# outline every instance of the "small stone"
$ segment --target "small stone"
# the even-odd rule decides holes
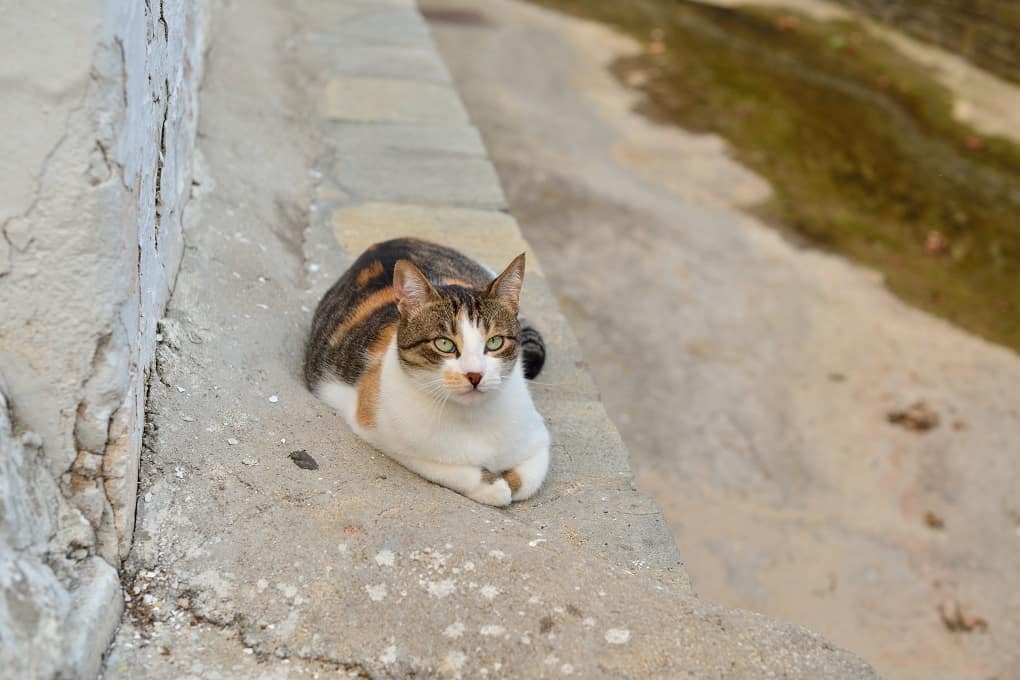
[[[892,411],[887,414],[887,421],[915,432],[925,432],[938,426],[940,420],[938,414],[921,399],[905,409]]]
[[[387,588],[385,584],[378,584],[376,585],[366,585],[365,589],[368,594],[370,599],[374,602],[379,602],[385,599],[387,595]]]
[[[226,440],[229,445],[236,445],[239,443],[237,439],[233,437],[230,437]]]
[[[194,422],[196,418],[189,416],[182,416],[182,420],[185,422]]]
[[[465,627],[463,623],[458,621],[445,628],[442,634],[446,637],[455,639],[460,637],[464,634]]]
[[[626,629],[620,629],[612,628],[607,630],[604,636],[607,643],[612,644],[626,644],[630,639],[630,631]]]
[[[278,396],[274,394],[269,397],[268,400],[271,403],[276,403],[280,400]]]
[[[385,664],[390,664],[394,663],[397,659],[397,649],[395,645],[391,645],[385,649],[383,654],[378,658]]]
[[[250,456],[245,456],[241,461],[243,465],[249,466],[253,466],[258,464],[258,460]]]
[[[297,450],[291,452],[288,456],[299,468],[307,470],[317,470],[319,466],[316,460],[305,450]]]
[[[930,529],[940,530],[945,528],[945,523],[943,519],[934,512],[929,510],[924,514],[924,522]]]

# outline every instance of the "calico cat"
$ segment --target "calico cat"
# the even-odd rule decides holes
[[[534,406],[524,378],[536,377],[544,364],[545,350],[541,334],[517,318],[526,259],[522,253],[498,276],[452,248],[410,238],[399,238],[374,245],[361,255],[322,298],[315,312],[305,358],[305,378],[310,391],[337,410],[357,435],[417,474],[484,504],[502,506],[534,496],[545,478],[549,463],[549,434]]]

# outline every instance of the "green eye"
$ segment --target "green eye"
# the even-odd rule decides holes
[[[503,346],[504,342],[504,338],[501,336],[493,336],[486,341],[486,346],[487,350],[491,351],[495,351],[499,349]]]
[[[453,352],[455,348],[455,344],[448,338],[442,337],[434,340],[434,344],[436,348],[441,352],[448,353]]]

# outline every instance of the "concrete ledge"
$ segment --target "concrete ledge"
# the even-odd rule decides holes
[[[304,0],[298,27],[287,2],[221,8],[203,101],[202,150],[209,164],[203,192],[188,213],[186,254],[165,322],[156,378],[150,385],[151,456],[143,460],[137,538],[127,569],[134,596],[106,666],[105,678],[205,675],[279,677],[325,671],[360,677],[448,676],[593,677],[705,675],[835,677],[868,677],[870,668],[805,629],[704,603],[691,593],[681,560],[656,507],[633,489],[625,449],[601,404],[539,267],[529,269],[523,307],[548,338],[549,362],[533,392],[554,436],[553,472],[539,497],[504,510],[481,506],[411,474],[355,438],[331,410],[307,393],[300,378],[301,351],[312,310],[322,292],[367,244],[400,233],[439,239],[498,266],[525,247],[513,218],[501,211],[502,192],[484,157],[436,160],[443,144],[420,144],[408,130],[394,134],[389,112],[361,122],[379,129],[357,135],[323,115],[309,120],[298,112],[339,110],[347,104],[334,89],[330,106],[321,109],[309,73],[327,72],[336,53],[326,47],[294,57],[280,51],[282,32],[318,32],[338,8],[325,0]],[[423,47],[424,24],[413,8],[364,1],[338,22],[337,41],[356,34],[360,43]],[[318,460],[318,470],[299,469],[287,456],[302,449]],[[269,74],[255,83],[236,77],[239,68]],[[427,105],[453,111],[460,104],[432,102]],[[255,102],[241,117],[237,102]]]
[[[333,79],[326,84],[319,107],[322,117],[335,120],[370,122],[452,123],[467,123],[467,113],[449,85],[385,78],[347,77]]]

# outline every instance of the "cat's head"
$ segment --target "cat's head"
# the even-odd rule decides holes
[[[400,365],[413,382],[439,402],[449,398],[459,403],[474,404],[483,401],[487,395],[500,389],[515,367],[519,353],[518,336],[519,332],[518,309],[525,268],[525,257],[522,253],[498,276],[483,289],[453,285],[433,285],[413,263],[403,259],[395,264],[393,285],[400,317],[397,333],[397,343]]]

